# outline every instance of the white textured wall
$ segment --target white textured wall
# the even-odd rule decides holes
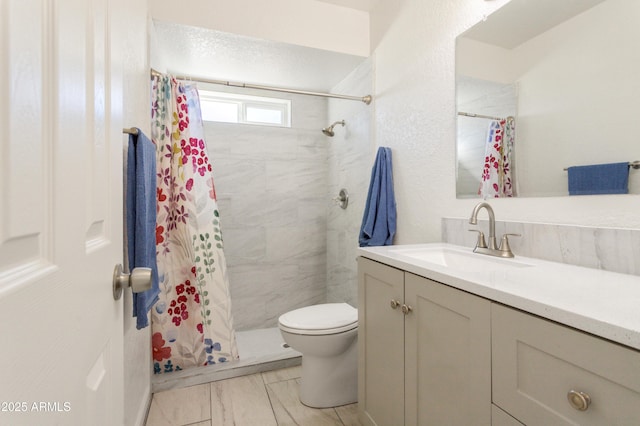
[[[508,84],[514,83],[518,76],[518,66],[523,64],[514,63],[514,55],[512,50],[488,44],[467,38],[459,38],[456,42],[456,73],[474,78]]]
[[[237,124],[205,123],[205,131],[218,199],[231,291],[234,326],[239,331],[276,326],[279,315],[296,308],[324,302],[326,297],[326,213],[329,202],[327,190],[327,154],[328,138],[320,132],[327,124],[326,99],[297,95],[277,94],[245,90],[241,93],[263,96],[268,95],[292,99],[292,128],[269,127]]]
[[[272,0],[268,1],[258,0],[193,0],[183,9],[177,10],[175,2],[171,0],[154,0],[151,12],[154,19],[255,37],[355,55],[368,56],[370,51],[369,44],[369,15],[365,12],[356,10],[314,0]]]
[[[564,195],[568,194],[567,173],[562,169],[571,166],[615,162],[633,161],[640,158],[640,144],[632,123],[637,122],[640,87],[640,55],[630,53],[637,51],[640,38],[640,2],[629,0],[608,0],[567,22],[520,46],[515,52],[516,62],[524,63],[523,57],[537,58],[518,79],[519,95],[517,133],[520,149],[516,149],[519,171],[521,193],[529,195]],[[631,170],[629,189],[632,194],[640,194],[640,174]],[[615,21],[615,32],[609,27]]]
[[[440,241],[441,217],[467,217],[478,200],[456,200],[455,195],[455,36],[507,1],[453,0],[404,0],[390,23],[388,14],[374,10],[371,17],[373,30],[372,40],[380,40],[374,53],[375,83],[375,136],[377,146],[391,146],[394,152],[394,175],[398,208],[398,231],[396,243]],[[631,228],[640,228],[640,199],[635,195],[506,199],[492,201],[498,220],[560,223]]]
[[[330,51],[223,32],[210,29],[160,21],[153,21],[157,36],[157,44],[160,49],[167,65],[163,70],[178,75],[188,75],[195,79],[199,77],[280,87],[286,87],[304,90],[326,92],[338,83],[365,58],[361,57]]]

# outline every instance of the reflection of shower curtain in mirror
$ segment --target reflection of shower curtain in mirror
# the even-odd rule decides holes
[[[160,285],[160,297],[151,314],[154,373],[161,373],[223,362],[238,358],[235,336],[232,322],[229,286],[211,165],[207,155],[198,96],[195,87],[185,86],[169,76],[154,76],[152,82],[152,140],[156,144],[157,160],[157,209],[156,242],[158,270]]]
[[[515,124],[513,116],[503,120],[493,120],[489,125],[485,150],[485,159],[482,174],[482,182],[480,186],[479,193],[484,199],[491,198],[513,197],[516,195],[515,186],[513,179],[513,152],[515,136]]]

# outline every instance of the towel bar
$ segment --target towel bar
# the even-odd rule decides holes
[[[629,167],[633,168],[634,169],[640,169],[640,161],[632,161],[634,162],[629,162]],[[567,168],[562,169],[565,171],[566,171],[569,169]]]

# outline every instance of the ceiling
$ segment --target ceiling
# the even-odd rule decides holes
[[[376,3],[384,0],[318,0],[325,3],[326,3],[358,10],[367,12],[371,12]]]
[[[277,42],[197,27],[159,21],[154,21],[155,30],[162,56],[169,58],[167,71],[175,75],[182,75],[242,83],[249,83],[315,91],[329,91],[361,63],[366,58],[347,54]],[[316,0],[324,3],[357,10],[369,13],[379,3],[386,0]]]
[[[492,13],[485,21],[480,23],[464,33],[463,37],[509,49],[513,49],[528,40],[546,31],[604,1],[605,0],[537,0],[533,2],[529,0],[512,0],[509,3]]]

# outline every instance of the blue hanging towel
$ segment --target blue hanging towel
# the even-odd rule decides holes
[[[571,167],[567,168],[568,176],[568,187],[570,195],[614,194],[628,194],[629,162],[614,163]]]
[[[158,300],[159,290],[156,254],[156,147],[139,128],[137,135],[130,135],[129,140],[127,160],[126,222],[129,270],[133,270],[136,267],[147,267],[152,269],[152,288],[142,293],[133,293],[133,315],[136,319],[136,326],[138,330],[148,326],[148,313],[151,308]]]
[[[396,205],[393,186],[392,165],[392,154],[390,148],[380,147],[378,150],[375,162],[372,171],[370,184],[366,202],[364,212],[359,238],[359,243],[360,247],[371,246],[391,245],[396,231]]]

